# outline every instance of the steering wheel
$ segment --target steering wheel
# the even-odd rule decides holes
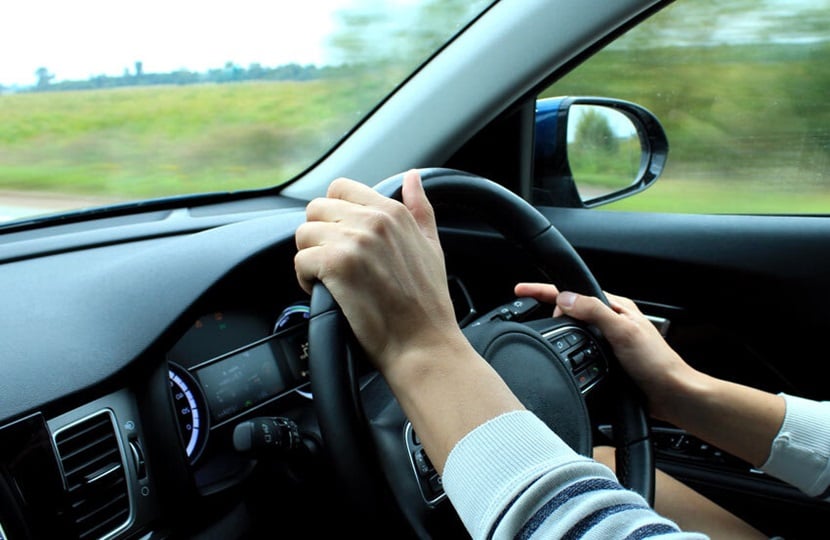
[[[454,515],[442,493],[440,483],[399,405],[380,375],[365,368],[367,364],[343,314],[325,286],[318,282],[312,291],[309,336],[311,387],[322,440],[336,471],[367,527],[372,527],[379,536],[407,530],[420,538],[434,538],[446,532],[448,514]],[[503,315],[467,326],[462,330],[476,349],[497,371],[528,409],[532,410],[577,452],[591,456],[593,430],[585,397],[595,391],[607,392],[613,402],[612,436],[616,450],[617,475],[623,485],[635,491],[653,505],[654,465],[647,420],[640,394],[622,370],[607,343],[596,328],[566,317],[524,322],[511,321],[509,306]],[[530,254],[544,274],[568,289],[609,302],[584,261],[555,227],[529,203],[503,187],[485,178],[453,169],[434,168],[420,170],[425,191],[433,206],[479,218]],[[400,200],[403,173],[381,182],[374,188],[382,194]]]

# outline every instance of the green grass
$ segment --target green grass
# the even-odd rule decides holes
[[[381,71],[303,82],[256,82],[214,85],[132,87],[104,90],[0,95],[0,189],[29,190],[133,199],[212,191],[236,191],[277,185],[295,176],[331,147],[390,90],[386,80],[400,80]],[[717,213],[830,213],[830,148],[827,144],[830,109],[825,98],[830,72],[824,68],[826,55],[794,54],[802,49],[784,47],[761,54],[751,48],[723,47],[700,50],[672,48],[642,52],[606,50],[550,88],[544,95],[604,95],[634,101],[652,110],[665,126],[671,148],[665,175],[649,190],[607,207],[611,209]],[[612,175],[630,176],[631,162],[613,157],[613,164],[593,156],[580,162],[573,155],[574,174],[580,182],[610,185]]]
[[[335,143],[355,121],[355,111],[367,109],[361,100],[376,100],[380,91],[376,83],[337,79],[302,82],[257,83],[157,87],[141,87],[90,91],[0,95],[0,189],[38,190],[135,198],[198,192],[249,189],[279,184],[296,175]]]
[[[768,185],[748,182],[735,184],[723,181],[665,178],[659,180],[644,192],[600,208],[611,210],[659,212],[725,214],[830,214],[830,189],[819,190],[813,189],[801,192],[783,190],[771,191]]]

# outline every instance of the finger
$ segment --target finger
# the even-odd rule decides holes
[[[299,250],[294,257],[295,272],[299,284],[304,291],[310,295],[315,282],[319,281],[319,276],[321,272],[323,258],[320,247],[314,246]]]
[[[605,292],[606,296],[614,309],[617,311],[622,311],[626,310],[639,312],[639,309],[635,303],[630,299],[626,297],[612,294]]]
[[[323,198],[316,198],[309,202],[306,207],[306,217],[307,221],[340,222],[355,214],[365,210],[367,207],[359,204],[341,199]]]
[[[342,227],[335,223],[320,221],[309,221],[300,225],[295,232],[295,239],[296,247],[300,250],[317,246],[323,246],[329,243],[337,241],[338,237],[343,235],[343,231]]]
[[[360,182],[346,178],[338,178],[331,182],[327,191],[327,197],[331,199],[338,199],[365,206],[380,205],[386,204],[390,199],[382,195],[370,187]]]
[[[547,283],[523,282],[515,285],[514,290],[514,295],[521,297],[531,297],[541,302],[552,304],[556,304],[556,299],[559,294],[558,289],[554,285]]]
[[[425,193],[420,175],[418,171],[413,169],[405,173],[402,186],[402,199],[404,204],[411,213],[423,235],[433,241],[438,242],[438,236],[434,210]]]
[[[613,328],[613,324],[617,321],[618,314],[596,297],[592,296],[586,296],[568,291],[562,291],[557,298],[557,307],[565,314],[588,323],[595,325],[605,332]]]

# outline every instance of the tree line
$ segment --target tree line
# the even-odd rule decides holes
[[[252,63],[247,68],[228,61],[223,67],[210,69],[202,72],[185,69],[159,73],[149,73],[144,71],[143,62],[135,62],[133,70],[125,69],[121,76],[99,75],[82,80],[69,80],[55,81],[55,76],[45,67],[38,68],[34,73],[38,81],[33,86],[17,88],[17,92],[45,92],[90,90],[137,86],[172,85],[184,85],[210,83],[218,84],[249,81],[307,81],[335,76],[343,70],[344,66],[330,66],[302,65],[293,63],[272,67],[264,66],[258,63]]]

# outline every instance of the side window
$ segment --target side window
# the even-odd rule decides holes
[[[696,213],[830,214],[830,51],[830,0],[733,0],[726,2],[682,0],[673,4],[632,29],[543,92],[539,98],[558,96],[601,96],[635,102],[652,112],[664,127],[669,145],[667,165],[656,183],[641,193],[600,207],[606,209]],[[590,184],[603,181],[585,174],[576,180],[579,193],[615,187]]]

